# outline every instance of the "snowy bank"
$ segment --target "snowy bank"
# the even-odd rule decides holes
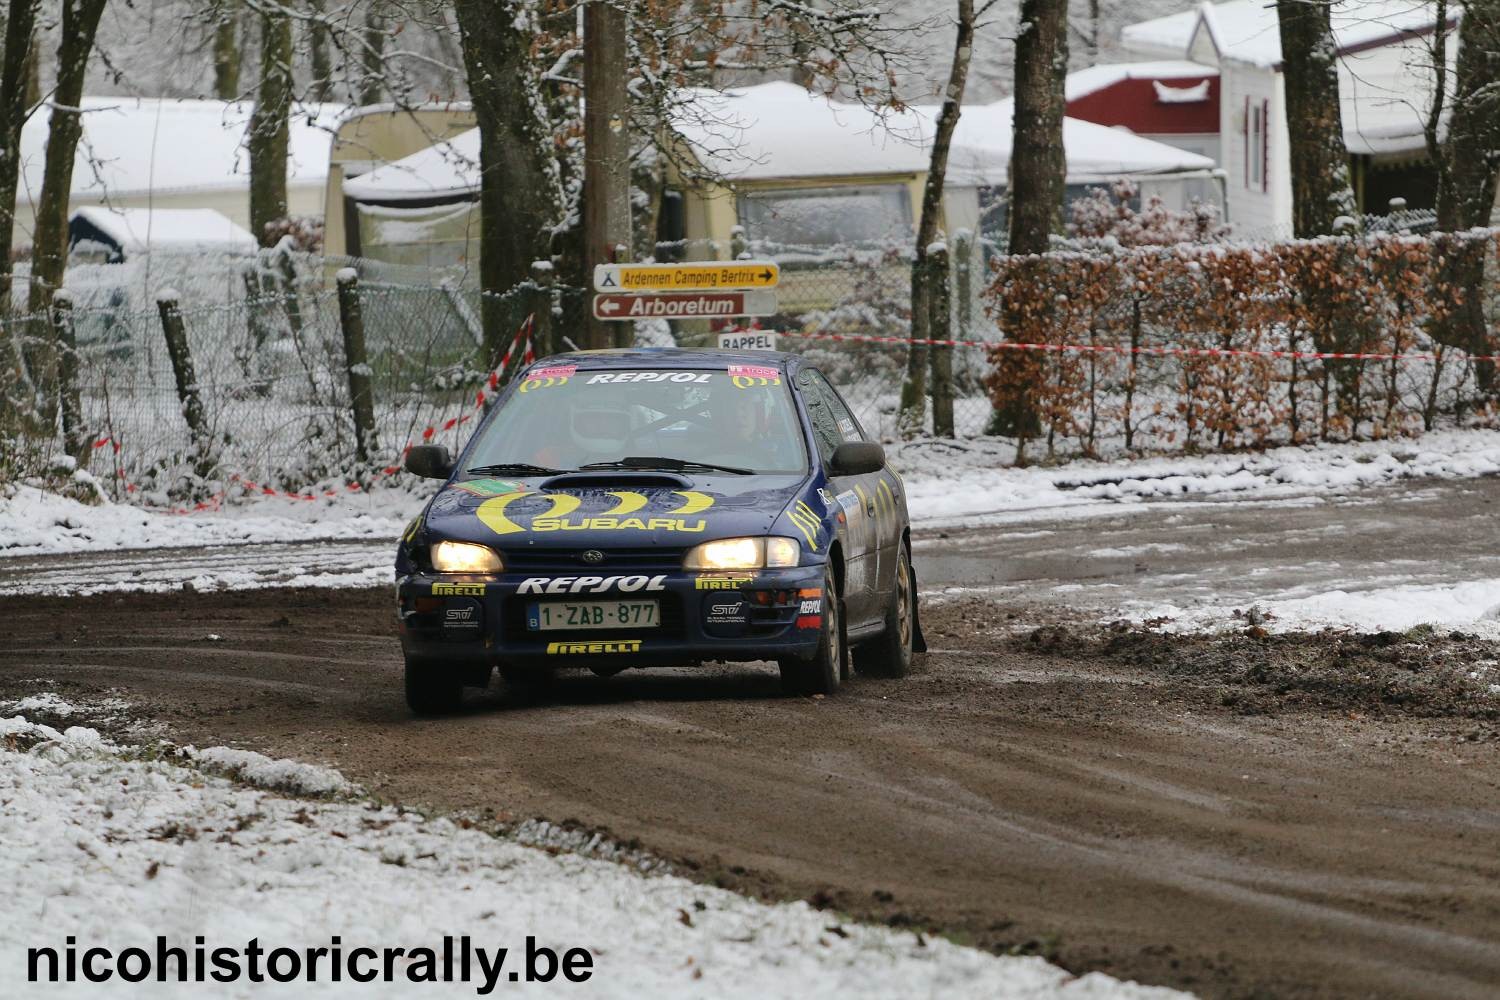
[[[1038,958],[1000,957],[907,932],[851,924],[801,903],[771,906],[670,876],[649,876],[613,863],[531,849],[443,818],[431,819],[388,805],[295,799],[231,783],[175,763],[115,749],[92,730],[75,727],[62,732],[18,717],[0,722],[0,800],[5,801],[0,865],[9,903],[0,914],[0,967],[7,982],[24,982],[28,947],[62,948],[69,934],[83,947],[144,948],[153,954],[158,934],[191,953],[198,935],[211,947],[245,948],[252,937],[265,949],[329,947],[335,934],[343,947],[441,949],[444,935],[469,935],[477,947],[514,949],[505,969],[518,970],[528,935],[555,952],[584,947],[592,954],[592,976],[583,985],[500,983],[500,992],[538,995],[560,988],[585,996],[938,996],[1128,998],[1182,996],[1172,991],[1124,984],[1097,973],[1078,978]],[[290,988],[297,996],[475,996],[477,983],[409,983],[424,967],[409,955],[396,962],[393,983],[299,982]],[[204,985],[147,982],[132,988],[115,979],[103,987],[88,983],[45,987],[47,996],[124,995],[194,998],[205,994]],[[242,982],[212,988],[215,995],[248,996],[256,989]]]

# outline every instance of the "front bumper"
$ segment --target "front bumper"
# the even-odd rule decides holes
[[[620,580],[616,577],[574,575],[539,578],[523,572],[481,578],[415,573],[396,579],[402,651],[410,658],[477,672],[502,664],[515,667],[597,666],[611,668],[688,665],[709,661],[740,661],[811,657],[817,648],[822,622],[822,566],[807,566],[736,574],[678,572],[626,578],[626,591],[618,583],[594,593],[599,580]],[[528,606],[539,602],[632,600],[649,599],[660,601],[659,625],[651,628],[536,630],[529,627]]]

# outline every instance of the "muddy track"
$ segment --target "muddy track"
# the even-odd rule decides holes
[[[773,668],[742,667],[561,680],[547,704],[516,701],[493,688],[452,719],[419,722],[404,711],[388,589],[2,599],[12,639],[0,653],[0,698],[48,687],[69,695],[115,689],[189,741],[232,744],[334,765],[381,795],[444,808],[575,821],[645,845],[700,879],[772,898],[802,898],[864,918],[930,929],[985,948],[1041,952],[1066,966],[1229,997],[1493,996],[1500,979],[1500,747],[1492,714],[1454,677],[1486,651],[1459,640],[1387,641],[1348,651],[1339,640],[1237,640],[1228,644],[995,627],[1013,612],[974,600],[932,607],[925,618],[933,654],[904,682],[856,680],[833,699],[782,698]],[[1337,671],[1403,673],[1398,698],[1384,682],[1354,684],[1341,698]]]

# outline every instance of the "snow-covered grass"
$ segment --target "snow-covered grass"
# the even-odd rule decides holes
[[[1134,607],[1128,616],[1134,620],[1157,622],[1166,631],[1219,631],[1244,628],[1251,621],[1270,632],[1315,631],[1330,627],[1366,633],[1389,631],[1402,632],[1424,625],[1500,640],[1500,579],[1485,579],[1440,586],[1401,585],[1363,589],[1339,589],[1259,600],[1247,607],[1232,608],[1215,606],[1184,608],[1169,604]]]
[[[926,525],[1008,523],[1057,514],[1059,509],[1188,497],[1267,499],[1351,490],[1413,477],[1458,478],[1500,474],[1500,430],[1458,430],[1433,433],[1418,439],[1276,448],[1269,451],[1195,457],[1181,456],[1107,461],[1079,460],[1051,467],[1006,468],[1003,464],[1013,456],[1013,446],[994,439],[967,441],[927,440],[891,447],[891,461],[904,474],[913,521]]]
[[[503,969],[520,971],[527,935],[557,952],[584,947],[593,955],[593,975],[584,985],[500,983],[501,991],[532,995],[561,988],[584,996],[935,996],[1133,998],[1181,996],[1171,991],[1124,984],[1098,973],[1076,977],[1036,957],[1000,957],[909,932],[852,924],[802,903],[770,905],[666,875],[646,875],[620,864],[530,848],[462,823],[371,802],[299,799],[238,784],[187,766],[184,758],[115,746],[92,730],[74,727],[62,731],[18,717],[0,721],[1,874],[8,902],[0,911],[0,982],[24,983],[28,947],[63,948],[69,934],[84,947],[142,947],[154,955],[157,934],[192,953],[196,935],[210,948],[242,948],[254,937],[264,949],[329,947],[336,934],[346,953],[356,947],[442,948],[443,935],[469,935],[476,947],[515,949]],[[323,981],[282,987],[295,996],[474,996],[480,983],[409,983],[409,957],[395,963],[396,982],[363,984]],[[203,985],[149,982],[130,988],[116,979],[102,987],[87,983],[31,988],[48,996],[202,997]],[[214,995],[248,996],[253,987],[244,982],[213,988]]]

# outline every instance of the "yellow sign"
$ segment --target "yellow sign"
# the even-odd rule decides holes
[[[779,265],[769,261],[736,261],[675,264],[602,264],[596,266],[594,277],[596,290],[603,292],[651,291],[669,290],[684,291],[702,290],[775,288],[779,281]]]

